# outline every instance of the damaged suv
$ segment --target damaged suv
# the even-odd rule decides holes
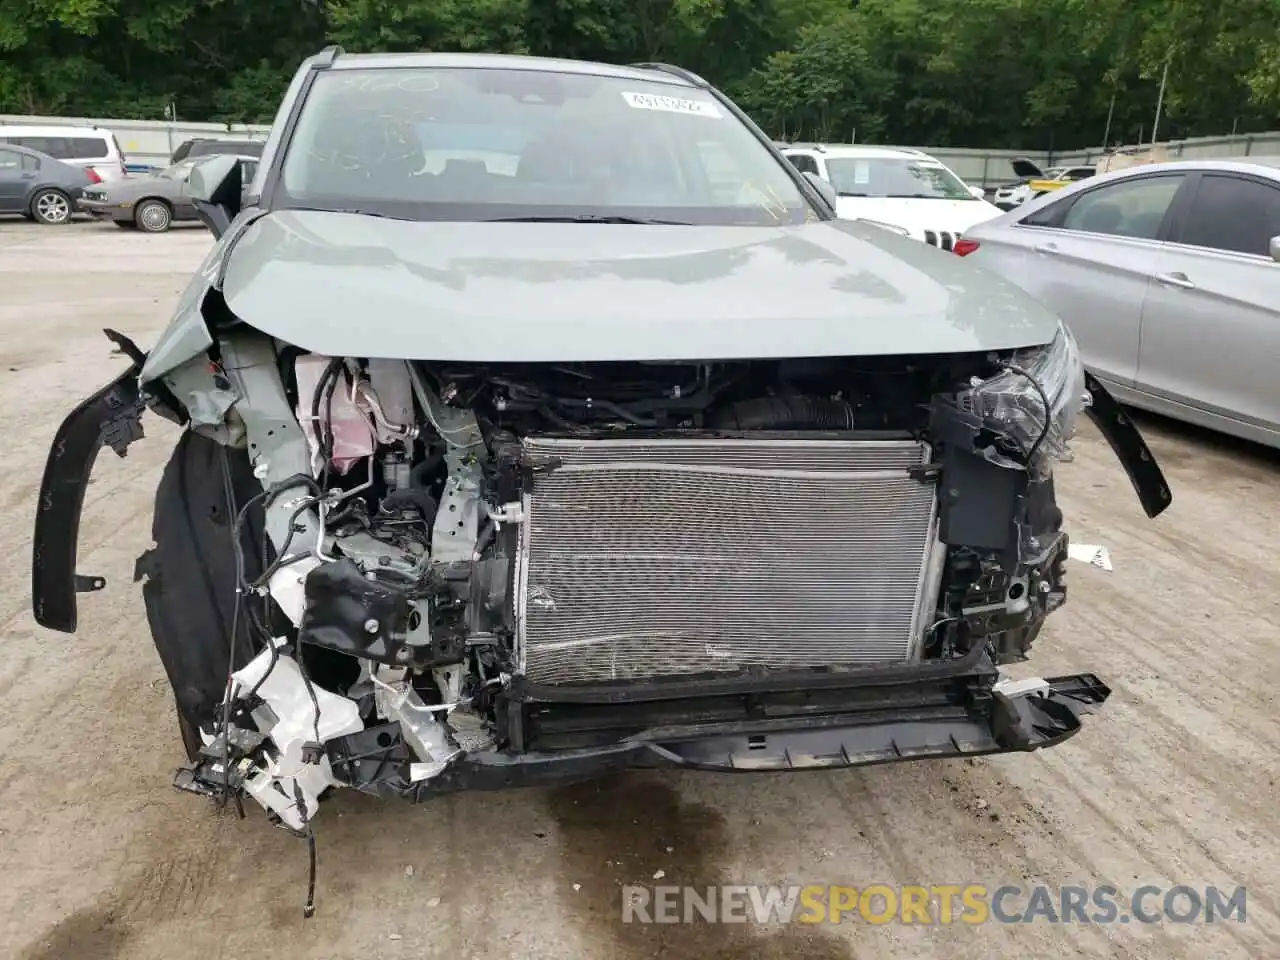
[[[786,771],[1033,749],[1061,743],[1110,692],[1094,675],[1007,681],[999,666],[1025,659],[1047,616],[1064,603],[1067,543],[1051,477],[1082,412],[1096,421],[1152,517],[1169,505],[1170,491],[1139,434],[1082,366],[1072,337],[1056,318],[1010,284],[951,255],[868,224],[838,220],[823,186],[801,175],[734,104],[698,77],[667,65],[616,66],[516,57],[430,54],[347,55],[332,47],[301,66],[278,113],[253,183],[242,184],[235,158],[213,159],[193,173],[192,191],[217,241],[149,353],[111,332],[132,366],[70,413],[55,437],[43,480],[32,561],[34,617],[48,629],[75,631],[78,593],[105,585],[76,571],[76,539],[85,486],[101,446],[123,455],[149,411],[186,427],[157,489],[152,548],[136,564],[152,636],[172,686],[189,761],[174,782],[199,794],[258,801],[280,825],[305,834],[323,793],[340,786],[418,801],[444,791],[579,779],[630,766]]]

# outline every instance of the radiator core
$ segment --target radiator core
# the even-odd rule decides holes
[[[519,666],[530,681],[549,685],[744,671],[749,668],[792,669],[819,666],[905,663],[916,657],[923,616],[931,612],[936,581],[926,575],[935,541],[935,482],[908,471],[928,461],[928,445],[914,441],[710,438],[589,440],[528,437],[525,453],[553,467],[535,474],[534,488],[524,499],[515,576]]]

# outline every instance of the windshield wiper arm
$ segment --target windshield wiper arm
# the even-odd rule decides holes
[[[862,192],[856,192],[838,191],[838,196],[843,197],[868,197],[869,194]]]
[[[673,225],[692,225],[684,221],[614,215],[591,215],[557,216],[546,215],[541,216],[506,217],[489,219],[481,222],[519,222],[542,223],[580,223],[603,224]]]

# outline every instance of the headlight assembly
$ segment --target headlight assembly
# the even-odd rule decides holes
[[[983,420],[990,430],[1017,449],[1027,466],[1037,474],[1045,473],[1054,461],[1069,456],[1068,442],[1074,434],[1081,413],[1087,405],[1083,367],[1075,340],[1065,326],[1060,324],[1058,333],[1049,345],[1017,351],[1000,374],[973,385],[966,405]],[[988,459],[1006,466],[1018,466],[996,447],[989,447],[985,454]]]

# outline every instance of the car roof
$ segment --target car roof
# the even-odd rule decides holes
[[[1174,160],[1143,164],[1105,173],[1080,183],[1096,185],[1101,182],[1128,177],[1155,170],[1173,170],[1191,172],[1205,172],[1262,173],[1271,177],[1280,177],[1280,157],[1247,157],[1249,158],[1229,159]]]
[[[831,144],[812,144],[797,143],[786,145],[785,150],[812,150],[822,153],[827,159],[884,159],[907,158],[939,163],[935,158],[921,151],[910,148],[869,145]]]
[[[95,125],[46,125],[24,124],[8,124],[0,123],[0,135],[21,134],[35,136],[90,136],[95,135],[107,137],[111,136],[111,130]]]
[[[519,55],[468,53],[437,53],[419,52],[351,54],[339,52],[328,68],[336,71],[388,67],[399,67],[453,69],[501,69],[590,75],[657,82],[690,88],[698,88],[697,77],[675,68],[652,65],[621,66],[589,61]]]

